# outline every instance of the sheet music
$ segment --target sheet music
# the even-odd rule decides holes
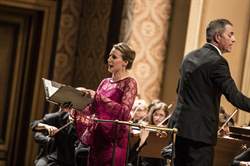
[[[59,88],[58,86],[54,86],[52,85],[52,81],[48,80],[44,78],[43,79],[44,86],[45,88],[46,98],[50,98]]]
[[[71,106],[77,110],[81,110],[87,106],[92,100],[90,95],[84,95],[83,92],[80,91],[69,85],[60,84],[60,83],[43,78],[42,78],[44,86],[45,92],[46,100],[55,104],[59,104],[60,105],[69,102],[73,105]]]

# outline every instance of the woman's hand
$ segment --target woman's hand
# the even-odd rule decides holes
[[[93,99],[95,95],[96,92],[94,90],[83,88],[85,87],[77,87],[79,88],[75,88],[78,90],[82,92],[83,92],[84,95],[88,95]]]
[[[75,109],[71,109],[69,112],[69,120],[70,122],[74,122],[76,118],[76,110]]]
[[[76,89],[82,92],[85,92],[87,89],[83,87],[77,87]]]
[[[157,136],[161,137],[159,138],[166,137],[168,136],[167,132],[159,130],[157,131],[156,132],[156,136]],[[166,125],[160,124],[158,124],[157,127],[166,127]]]
[[[87,94],[89,94],[90,95],[92,99],[94,99],[96,92],[94,90],[88,89],[87,90]]]

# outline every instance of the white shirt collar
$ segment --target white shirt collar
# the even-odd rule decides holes
[[[222,55],[222,53],[220,49],[218,47],[211,43],[206,43],[212,46],[217,50],[220,55]]]

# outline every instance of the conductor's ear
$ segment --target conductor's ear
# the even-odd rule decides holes
[[[219,43],[221,39],[221,33],[216,33],[214,36],[214,41],[217,43]]]

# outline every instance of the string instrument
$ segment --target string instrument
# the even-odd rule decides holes
[[[231,126],[227,126],[228,123],[232,118],[239,110],[237,107],[235,110],[230,116],[224,123],[220,128],[217,133],[220,136],[228,135],[233,138],[236,138],[250,141],[250,128],[248,127],[243,127]],[[242,147],[244,147],[243,145]]]
[[[149,114],[145,116],[140,120],[139,119],[138,124],[141,124],[142,126],[144,125],[148,125],[148,122],[144,120],[146,119],[151,115]],[[170,118],[172,114],[169,114],[168,116],[163,119],[160,123],[155,126],[158,127],[167,127],[162,125]],[[140,133],[140,127],[133,127],[131,128],[138,131],[137,134]],[[146,128],[146,130],[152,131],[154,132],[158,132],[157,130],[150,128]],[[174,104],[169,104],[171,105],[168,105],[167,109],[170,109],[173,105]],[[155,125],[150,125],[153,126]]]
[[[217,132],[217,135],[223,136],[229,132],[229,131],[226,130],[227,125],[230,120],[234,117],[239,110],[237,107],[235,110],[228,118],[219,129]]]
[[[219,128],[218,133],[219,136],[222,131],[223,133],[226,126],[228,130],[229,128],[229,131],[225,137],[218,137],[217,139],[217,143],[215,147],[215,149],[214,160],[213,165],[218,165],[223,166],[227,164],[232,162],[232,159],[243,151],[245,151],[250,145],[250,128],[244,127],[231,126],[227,126],[227,124],[233,116],[235,116],[239,109],[235,109],[235,110],[231,115],[223,124],[223,125]]]
[[[68,126],[74,122],[72,121],[71,121],[67,123],[61,127],[55,132],[53,136]]]
[[[48,134],[47,137],[53,137],[58,133],[64,129],[68,126],[74,122],[72,121],[71,121],[67,123],[66,124],[59,128],[58,127],[58,131],[57,129],[52,135],[49,135],[49,132],[45,129],[47,132],[46,133]]]
[[[167,127],[163,125],[171,116],[173,114],[170,114],[162,120],[159,124],[155,125],[149,125],[147,124],[148,127],[146,128],[144,128],[142,123],[143,121],[139,124],[142,124],[142,127],[136,127],[139,129],[138,132],[138,133],[140,137],[140,141],[138,147],[137,146],[136,151],[139,151],[145,143],[148,138],[149,134],[149,132],[156,132],[156,136],[163,137],[167,137],[167,131],[158,130],[157,128],[165,128]],[[168,106],[168,109],[172,107],[172,104]]]
[[[245,151],[248,149],[247,144],[242,144],[241,147],[242,150]]]

